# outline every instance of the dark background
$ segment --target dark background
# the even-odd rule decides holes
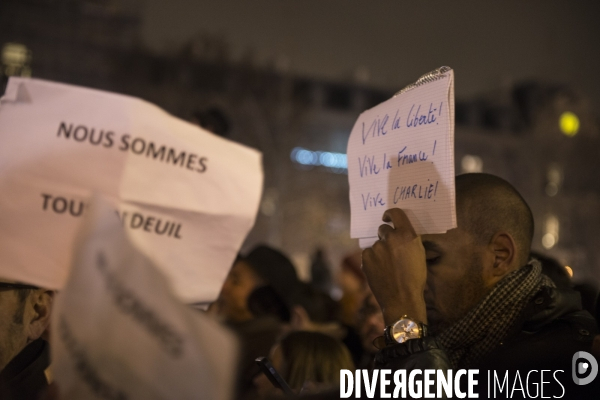
[[[287,60],[291,72],[313,77],[343,80],[351,77],[357,68],[366,68],[369,73],[369,82],[375,86],[388,89],[401,87],[416,77],[440,65],[451,65],[456,71],[456,95],[460,97],[473,96],[519,80],[534,79],[568,84],[585,91],[596,104],[600,104],[600,81],[597,77],[600,69],[600,2],[543,0],[525,1],[510,0],[502,1],[408,1],[386,0],[374,1],[322,0],[288,1],[268,0],[242,1],[147,0],[142,10],[142,40],[153,52],[174,51],[194,35],[204,32],[221,36],[230,44],[232,57],[239,58],[252,49],[258,62],[266,64],[275,60]]]

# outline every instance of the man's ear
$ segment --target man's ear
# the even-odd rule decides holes
[[[491,271],[491,275],[496,278],[501,278],[518,267],[518,261],[516,244],[514,238],[509,233],[501,231],[495,234],[490,241],[490,248],[493,254],[493,267]]]
[[[36,340],[42,336],[49,326],[55,292],[43,289],[37,289],[30,296],[28,300],[29,315],[26,317],[28,325],[26,330],[28,343]]]

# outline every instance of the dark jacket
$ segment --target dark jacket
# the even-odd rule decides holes
[[[0,399],[5,400],[37,400],[42,392],[48,387],[48,381],[45,372],[50,363],[49,356],[49,345],[44,339],[38,339],[28,345],[16,356],[10,361],[0,374]]]
[[[600,399],[600,375],[590,384],[583,386],[575,385],[572,376],[572,365],[574,354],[579,351],[593,353],[592,347],[594,338],[599,332],[595,319],[587,312],[582,310],[579,294],[571,290],[563,290],[552,288],[543,288],[526,307],[505,340],[494,350],[475,365],[463,367],[470,369],[480,369],[477,377],[479,398],[534,398],[541,382],[544,381],[544,397],[553,395],[565,399]],[[405,369],[409,371],[415,369],[452,369],[447,351],[439,346],[434,336],[388,347],[379,351],[376,357],[375,368],[396,370]],[[506,376],[507,387],[500,390]],[[600,355],[594,354],[599,363]],[[488,370],[491,381],[488,385]],[[542,398],[539,392],[536,397]],[[512,391],[513,385],[517,390]],[[462,383],[466,385],[466,378]]]

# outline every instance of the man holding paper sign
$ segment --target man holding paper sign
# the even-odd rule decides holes
[[[572,356],[578,352],[593,352],[593,339],[598,330],[592,316],[581,309],[581,302],[572,290],[558,289],[548,277],[541,273],[541,265],[536,259],[528,262],[533,229],[533,219],[530,209],[519,194],[508,182],[489,174],[469,174],[456,177],[458,227],[443,234],[417,234],[406,214],[400,209],[388,209],[383,216],[384,223],[378,230],[379,240],[370,248],[363,251],[363,268],[373,292],[381,306],[386,326],[376,359],[376,368],[439,370],[476,369],[482,371],[478,378],[484,383],[488,370],[508,372],[511,385],[515,371],[526,374],[530,371],[570,371]],[[560,373],[544,382],[544,394],[568,394],[593,393],[598,388],[574,386],[569,376]],[[485,392],[491,383],[488,376],[488,384],[479,386],[480,395]]]
[[[454,177],[454,106],[453,71],[446,66],[424,76],[389,100],[361,114],[353,129],[348,146],[348,162],[351,210],[351,236],[358,239],[363,250],[363,269],[373,292],[382,310],[386,326],[383,337],[377,339],[380,350],[376,357],[376,368],[411,371],[473,369],[529,372],[543,370],[570,371],[573,354],[580,351],[592,352],[593,339],[598,330],[592,315],[581,310],[581,303],[571,290],[560,290],[541,270],[540,262],[528,259],[535,225],[531,210],[517,190],[501,178],[486,174],[470,174]],[[541,384],[547,383],[543,393],[574,394],[582,389],[563,377],[547,382],[542,375]],[[490,386],[481,385],[478,390],[482,393]],[[572,328],[565,329],[566,320]]]

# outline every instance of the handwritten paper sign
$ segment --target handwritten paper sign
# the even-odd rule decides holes
[[[351,213],[351,237],[359,239],[360,247],[367,247],[377,240],[377,232],[384,210],[399,207],[405,211],[418,234],[433,233],[443,233],[456,226],[454,178],[454,95],[453,72],[450,68],[443,67],[425,76],[389,100],[361,114],[354,126],[350,136],[347,150]]]
[[[93,192],[101,193],[110,200],[133,244],[173,280],[177,293],[188,303],[214,300],[239,249],[257,214],[263,179],[260,152],[214,135],[197,126],[171,116],[156,106],[136,98],[95,90],[33,79],[11,78],[5,95],[0,102],[0,277],[54,289],[61,289],[67,277],[75,238]]]
[[[132,246],[110,204],[96,197],[85,214],[83,228],[80,232],[69,280],[57,297],[52,317],[52,371],[62,399],[195,399],[202,398],[224,400],[231,398],[235,375],[237,342],[230,333],[209,318],[178,301],[165,277],[150,262]]]

